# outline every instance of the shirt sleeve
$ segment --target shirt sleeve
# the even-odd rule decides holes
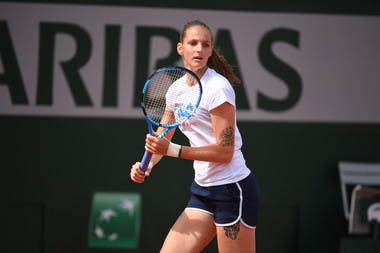
[[[226,80],[222,79],[219,79],[212,84],[211,85],[212,89],[211,90],[208,102],[208,109],[209,111],[219,106],[225,102],[227,102],[235,106],[235,93],[233,89],[231,84]]]

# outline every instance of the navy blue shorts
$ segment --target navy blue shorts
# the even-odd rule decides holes
[[[208,213],[214,216],[214,221],[217,226],[229,226],[241,221],[246,226],[250,228],[255,228],[257,224],[258,218],[259,196],[255,176],[251,173],[246,178],[238,182],[224,185],[207,187],[203,187],[194,182],[192,184],[190,188],[192,194],[186,208],[189,209],[193,209]]]

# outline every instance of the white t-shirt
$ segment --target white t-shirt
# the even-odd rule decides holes
[[[209,68],[205,73],[201,79],[203,92],[199,107],[197,109],[195,116],[186,121],[178,127],[189,140],[191,146],[196,147],[202,146],[215,143],[215,137],[212,126],[210,115],[210,111],[215,108],[226,102],[231,104],[236,107],[235,102],[235,93],[231,85],[227,79],[212,69]],[[212,186],[231,183],[239,181],[245,178],[250,172],[246,165],[245,160],[241,151],[242,139],[235,120],[235,147],[232,160],[228,163],[219,163],[199,161],[194,161],[195,181],[202,186]]]

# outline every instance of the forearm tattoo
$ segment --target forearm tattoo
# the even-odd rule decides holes
[[[228,127],[223,130],[222,129],[221,136],[221,142],[223,147],[230,146],[234,145],[234,128],[232,127]]]
[[[238,236],[239,230],[240,232],[240,227],[239,223],[236,223],[236,224],[229,226],[225,226],[224,229],[226,237],[232,240],[236,240]]]

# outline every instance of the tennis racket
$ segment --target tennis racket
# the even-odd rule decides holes
[[[171,130],[175,128],[190,118],[194,116],[201,100],[202,92],[202,86],[198,77],[191,71],[183,67],[176,66],[159,69],[155,72],[147,79],[142,90],[142,98],[141,105],[144,116],[148,126],[148,130],[149,134],[154,135],[161,139],[164,136]],[[153,154],[145,150],[140,166],[141,171],[146,171]],[[154,129],[158,129],[156,133]]]

